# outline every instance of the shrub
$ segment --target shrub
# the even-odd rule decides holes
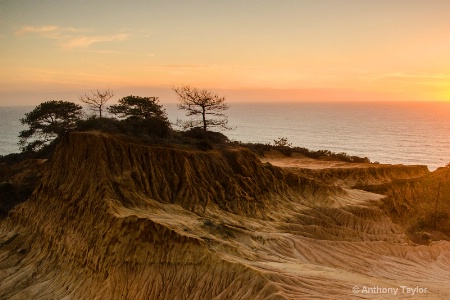
[[[219,132],[209,131],[205,131],[200,127],[195,127],[193,128],[183,132],[182,134],[183,136],[195,139],[199,139],[208,141],[214,144],[224,144],[228,142],[229,141],[227,137],[223,134]]]
[[[355,163],[370,163],[370,160],[366,157],[362,158],[357,156],[351,156],[343,152],[341,153],[335,153],[331,151],[327,150],[319,150],[315,151],[302,147],[292,147],[292,144],[288,142],[287,138],[280,138],[274,141],[273,145],[269,144],[255,143],[240,143],[240,145],[249,149],[253,152],[260,156],[264,156],[266,152],[272,150],[276,150],[282,153],[287,156],[291,156],[296,153],[303,155],[310,158],[317,159],[325,157],[338,159],[338,160]]]
[[[77,130],[80,131],[89,131],[96,130],[109,133],[124,133],[124,125],[123,127],[119,120],[112,118],[100,118],[92,117],[85,120],[80,120],[77,124]]]
[[[125,133],[132,134],[133,136],[166,138],[165,137],[169,136],[171,131],[170,124],[166,120],[158,118],[149,118],[145,119],[137,118],[129,118],[125,120],[120,121],[121,125],[125,127]]]
[[[283,154],[287,156],[292,156],[293,152],[292,143],[289,143],[286,137],[281,137],[279,138],[273,142],[275,148]]]
[[[171,130],[170,125],[166,120],[158,118],[152,118],[144,119],[131,117],[124,120],[119,120],[112,118],[90,118],[86,120],[82,120],[78,122],[77,130],[82,131],[98,130],[103,132],[112,133],[118,133],[146,139],[159,138],[164,138],[170,135]]]

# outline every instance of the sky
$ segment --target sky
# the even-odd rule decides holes
[[[450,1],[446,0],[339,0],[216,0],[119,1],[115,0],[62,0],[48,1],[0,0],[0,105],[28,105],[50,100],[77,101],[79,96],[94,89],[112,89],[116,94],[116,100],[127,95],[158,96],[162,103],[176,101],[176,94],[170,89],[183,85],[209,89],[226,97],[229,102],[248,101],[450,101]]]

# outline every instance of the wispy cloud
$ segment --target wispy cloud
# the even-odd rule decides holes
[[[43,37],[51,39],[58,39],[69,38],[75,34],[88,31],[84,29],[80,29],[69,27],[62,27],[51,25],[45,26],[23,26],[20,30],[16,31],[16,35],[37,34]]]
[[[90,52],[102,54],[121,55],[139,56],[152,58],[155,57],[155,54],[153,53],[139,52],[128,52],[124,51],[106,50],[96,50],[92,49],[94,50],[90,50]]]
[[[120,34],[108,35],[86,36],[80,36],[71,38],[64,41],[60,44],[64,49],[85,48],[97,43],[107,42],[124,41],[129,38],[129,34],[119,33]]]
[[[56,26],[25,26],[16,32],[16,34],[20,35],[30,33],[36,33],[45,34],[50,32],[54,32],[58,30],[58,27]]]
[[[16,35],[20,36],[28,34],[37,34],[44,38],[57,40],[58,45],[62,48],[68,50],[80,48],[87,48],[94,44],[108,42],[126,41],[131,35],[127,33],[121,33],[105,35],[88,35],[89,30],[69,27],[62,27],[51,25],[46,26],[26,26],[17,31],[16,30]]]

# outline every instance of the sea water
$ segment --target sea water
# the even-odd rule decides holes
[[[21,130],[28,129],[20,123],[20,119],[24,117],[26,112],[32,111],[33,107],[20,106],[18,107],[0,107],[0,155],[5,155],[7,154],[19,152],[19,148],[18,144],[17,144],[19,140],[18,136]]]
[[[231,139],[246,142],[272,143],[276,139],[284,137],[295,146],[304,147],[313,150],[320,150],[324,149],[368,158],[372,161],[396,164],[419,164],[426,165],[433,170],[450,162],[450,103],[440,102],[422,102],[418,103],[394,102],[357,102],[337,103],[333,102],[309,103],[302,102],[298,103],[233,103],[228,111],[229,123],[234,129],[224,133]],[[182,119],[183,112],[175,112],[173,107],[167,106],[168,111]]]
[[[232,140],[246,142],[271,143],[276,139],[284,137],[295,146],[303,147],[313,150],[320,150],[324,149],[368,158],[372,161],[396,164],[419,164],[426,165],[433,170],[450,162],[450,103],[442,102],[422,102],[418,103],[394,102],[350,102],[346,103],[326,102],[315,103],[311,102],[285,103],[274,103],[230,103],[230,108],[227,113],[231,130],[222,132]],[[0,107],[0,155],[19,151],[17,144],[19,131],[25,129],[18,120],[34,107]],[[172,123],[179,119],[186,119],[183,111],[178,110],[175,103],[163,104]]]

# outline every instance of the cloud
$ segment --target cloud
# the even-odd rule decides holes
[[[51,32],[55,32],[60,30],[61,29],[57,26],[25,26],[16,32],[17,35],[23,35],[29,33],[37,33],[45,35],[46,34]]]
[[[79,48],[87,48],[96,43],[111,42],[124,41],[129,38],[130,34],[125,33],[121,33],[106,35],[87,35],[88,30],[69,27],[62,27],[51,25],[45,26],[25,26],[16,32],[16,35],[37,34],[44,38],[57,40],[60,47],[67,50]]]
[[[60,39],[72,36],[72,35],[80,32],[84,32],[87,30],[68,27],[62,27],[51,25],[45,26],[23,26],[20,30],[16,31],[16,35],[37,34],[43,37],[51,39]]]
[[[151,53],[141,52],[129,52],[125,51],[107,50],[90,50],[90,52],[101,54],[121,55],[140,56],[144,57],[148,57],[152,58],[155,57],[155,54]]]
[[[110,35],[87,36],[79,36],[68,39],[64,41],[60,44],[62,48],[67,49],[82,48],[86,48],[94,44],[98,43],[107,42],[124,41],[129,38],[129,34],[119,33],[120,34]]]

